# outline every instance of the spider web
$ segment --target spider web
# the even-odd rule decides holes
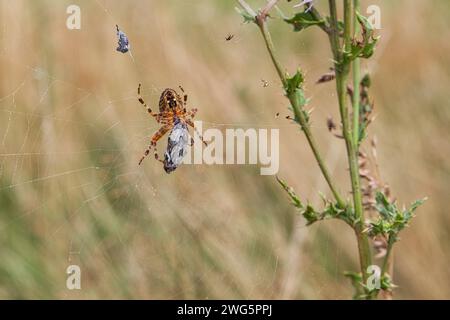
[[[278,248],[265,248],[257,229],[248,231],[259,218],[242,215],[236,224],[234,212],[250,206],[231,188],[239,185],[239,168],[222,168],[219,173],[203,166],[188,166],[180,168],[171,176],[165,176],[160,165],[149,156],[140,168],[137,163],[151,135],[158,127],[137,101],[137,83],[121,84],[119,92],[102,88],[93,89],[70,79],[70,65],[67,72],[54,71],[36,54],[27,60],[14,58],[26,37],[11,38],[13,28],[3,22],[1,26],[2,45],[0,56],[2,66],[7,64],[14,74],[11,81],[3,84],[0,96],[0,110],[3,115],[0,133],[0,194],[11,201],[10,213],[1,217],[0,233],[17,228],[18,232],[31,232],[41,239],[30,248],[55,260],[61,276],[49,277],[53,269],[36,257],[27,262],[34,270],[42,267],[50,280],[41,280],[54,290],[46,294],[69,298],[74,294],[64,290],[65,276],[61,271],[61,266],[78,263],[87,274],[87,292],[82,290],[81,297],[162,297],[166,298],[189,297],[276,297],[276,290],[281,288],[285,296],[295,296],[296,286],[288,285],[302,256],[287,268],[279,268]],[[96,0],[95,4],[82,9],[82,14],[89,10],[112,32],[110,38],[100,40],[111,43],[110,55],[122,55],[115,51],[115,23],[130,37],[132,27],[118,2]],[[143,98],[154,107],[166,83],[149,83],[145,72],[150,69],[139,52],[140,43],[131,39],[131,53],[120,56],[131,72],[136,72],[144,87]],[[162,272],[166,267],[179,276],[182,269],[187,269],[189,274],[202,263],[193,261],[199,256],[204,260],[221,259],[221,263],[211,261],[206,273],[191,276],[206,287],[211,280],[218,288],[193,288],[191,283],[180,295],[164,288],[164,281],[172,283],[166,274],[146,274]],[[262,108],[254,112],[250,121],[233,121],[240,116],[230,117],[231,121],[204,121],[204,126],[220,128],[232,127],[277,128],[294,131],[299,130],[286,121],[267,121],[269,111]],[[208,33],[210,45],[222,48],[228,45],[234,50],[241,50],[241,55],[251,55],[244,50],[248,27],[242,26],[232,30],[235,38],[226,44],[224,38],[229,30]],[[286,252],[296,252],[303,241],[303,222],[297,220],[293,240],[273,239],[277,247],[287,243]],[[139,283],[142,275],[164,293],[140,291],[135,295],[129,292],[123,282]],[[109,288],[122,288],[119,294],[108,292],[105,285],[93,279],[105,268],[110,273],[109,280],[116,283]],[[248,248],[242,248],[236,241],[224,239],[221,230],[225,225],[231,239],[249,232]],[[186,241],[194,247],[190,256],[176,257]],[[264,267],[252,269],[267,252],[274,255]],[[224,195],[214,192],[229,174],[232,182],[220,190]],[[192,1],[184,1],[182,5],[191,11],[202,7]],[[251,168],[242,181],[249,183],[255,178],[256,171]],[[338,163],[339,150],[331,148],[328,155]],[[259,76],[269,82],[271,87],[277,87],[277,78]],[[325,184],[317,179],[314,190],[326,190]],[[166,137],[160,140],[158,150],[161,155],[166,142]],[[42,295],[32,291],[21,295],[30,297]],[[245,257],[254,262],[247,264],[238,262]],[[2,1],[2,12],[12,5]],[[134,116],[122,117],[124,108]],[[111,77],[121,80],[112,67]],[[325,129],[325,125],[314,124],[314,128]],[[224,204],[214,207],[214,202],[222,200]],[[153,247],[141,243],[150,239]],[[324,64],[311,67],[324,70]],[[220,241],[232,241],[228,247]],[[237,251],[226,251],[234,245]],[[149,271],[145,271],[148,263],[152,263]],[[160,28],[149,32],[162,33]],[[199,115],[206,106],[199,106]],[[182,229],[183,235],[173,238]],[[320,96],[322,88],[313,93]],[[220,280],[227,284],[217,285]],[[11,268],[1,266],[8,272]],[[27,235],[23,240],[31,241]]]

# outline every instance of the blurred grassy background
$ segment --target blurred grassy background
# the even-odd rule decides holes
[[[100,0],[96,1],[78,0],[82,17],[81,30],[73,31],[66,29],[66,9],[73,1],[0,1],[0,112],[0,298],[278,298],[350,298],[353,290],[341,273],[357,268],[356,245],[352,232],[338,222],[326,222],[306,229],[272,176],[260,176],[257,166],[185,166],[168,176],[150,156],[140,168],[136,164],[156,126],[136,99],[137,84],[142,81],[145,99],[154,107],[163,88],[183,85],[189,95],[189,105],[199,108],[198,117],[212,127],[280,127],[280,174],[305,199],[319,204],[318,191],[329,193],[300,131],[275,113],[287,114],[287,104],[256,27],[242,24],[231,0],[139,1]],[[450,217],[448,210],[450,183],[449,141],[450,137],[450,42],[450,4],[446,1],[374,1],[382,8],[382,40],[375,58],[363,67],[372,72],[377,118],[370,131],[378,137],[379,162],[384,180],[389,183],[398,202],[406,204],[425,195],[430,198],[408,230],[404,231],[396,250],[394,282],[399,285],[395,298],[450,298]],[[342,191],[348,189],[344,143],[329,136],[325,123],[327,115],[338,115],[333,84],[317,86],[313,82],[331,66],[328,41],[318,29],[295,34],[277,18],[270,22],[279,54],[291,71],[301,64],[307,74],[307,93],[314,108],[314,130],[334,176],[340,181]],[[81,266],[82,290],[67,291],[65,270],[71,263]],[[116,52],[115,23],[129,36],[134,59]],[[292,13],[291,5],[281,0],[285,13]],[[256,8],[265,1],[250,1]],[[234,34],[232,41],[224,41],[227,34]],[[269,87],[263,88],[261,79],[268,81]]]

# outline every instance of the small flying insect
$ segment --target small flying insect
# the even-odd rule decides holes
[[[191,126],[200,138],[203,143],[207,145],[203,138],[198,132],[194,126],[193,119],[198,110],[194,108],[188,111],[186,107],[188,95],[184,94],[184,90],[181,86],[179,87],[183,94],[183,99],[175,90],[168,88],[163,91],[160,97],[159,104],[159,113],[153,112],[151,108],[146,104],[141,95],[141,84],[138,85],[138,101],[146,108],[148,113],[162,126],[151,138],[149,146],[144,153],[139,162],[140,165],[153,148],[155,159],[163,163],[164,169],[167,173],[173,172],[181,163],[189,145],[189,133],[188,126]],[[158,141],[169,131],[168,143],[166,151],[164,155],[164,160],[161,160],[157,152],[156,146]],[[191,147],[194,141],[191,137]]]
[[[329,131],[330,132],[335,131],[337,127],[332,117],[330,115],[327,119],[327,127]]]
[[[129,41],[125,33],[119,29],[118,25],[116,25],[117,34],[118,40],[118,47],[115,49],[119,52],[123,53],[127,53],[128,52],[130,48]]]
[[[230,34],[224,39],[227,41],[229,41],[233,39],[234,38],[234,34]]]

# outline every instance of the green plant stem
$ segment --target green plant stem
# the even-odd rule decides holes
[[[340,195],[332,179],[319,151],[307,120],[304,114],[301,110],[304,106],[300,105],[295,96],[295,92],[294,92],[287,95],[293,109],[295,117],[298,120],[310,146],[321,171],[333,194],[339,206],[343,208],[345,207],[345,203],[343,199]],[[266,21],[266,16],[262,14],[258,14],[256,18],[257,25],[258,25],[263,36],[266,46],[284,88],[287,86],[287,78],[284,69],[276,56],[274,47],[269,30],[268,29]]]
[[[325,21],[325,20],[314,6],[313,6],[309,9],[312,16],[313,16],[315,20],[320,21]],[[318,26],[325,32],[326,32],[328,35],[330,31],[326,24],[319,24]],[[309,8],[309,4],[305,4],[305,7],[308,8]]]
[[[367,269],[371,264],[371,256],[369,243],[367,233],[363,232],[365,219],[362,203],[362,197],[360,184],[359,169],[357,154],[349,122],[349,116],[347,104],[347,82],[350,70],[350,66],[345,57],[345,51],[351,46],[351,23],[354,12],[351,0],[344,0],[344,47],[342,50],[339,44],[338,23],[336,5],[335,0],[329,0],[331,21],[330,43],[334,54],[336,74],[336,84],[339,106],[343,129],[343,134],[346,145],[350,174],[352,189],[356,223],[354,228],[357,238],[361,272],[365,284],[367,281]]]
[[[285,87],[287,86],[287,79],[283,67],[276,56],[275,50],[271,36],[271,35],[268,29],[267,24],[264,17],[260,15],[258,15],[256,19],[257,19],[257,24],[263,36],[265,43],[267,49],[280,79],[284,88]]]
[[[382,277],[388,272],[389,262],[391,255],[394,243],[395,242],[390,239],[392,238],[389,238],[387,247],[386,254],[383,261],[381,272],[381,277]]]
[[[386,274],[389,274],[390,278],[391,282],[392,280],[392,275],[388,273],[392,266],[391,263],[391,259],[393,252],[393,246],[395,242],[394,240],[393,242],[393,238],[389,237],[387,245],[385,257],[384,257],[381,269],[380,278],[380,280],[383,279]],[[379,292],[380,291],[374,291],[370,297],[371,299],[376,298]],[[391,297],[387,299],[393,298],[392,297],[392,292],[387,292],[387,296],[385,297]]]
[[[353,143],[357,153],[359,150],[359,125],[360,103],[360,65],[361,67],[360,59],[356,58],[353,62],[352,71],[353,69]],[[360,0],[354,0],[354,6],[355,14],[353,18],[354,20],[353,29],[354,27],[354,37],[356,38],[360,32],[360,28],[358,20],[355,13],[360,11]]]
[[[335,62],[335,67],[337,67],[337,65],[341,59],[340,46],[339,31],[338,26],[337,15],[337,11],[336,4],[335,0],[329,0],[330,20],[330,32],[328,33],[329,37],[329,39],[332,51]]]
[[[353,196],[354,212],[356,224],[353,227],[357,238],[359,257],[362,277],[365,285],[367,282],[367,268],[371,265],[372,261],[368,237],[364,230],[364,224],[365,222],[360,183],[358,157],[358,144],[355,142],[349,117],[347,102],[347,83],[350,71],[350,64],[345,57],[346,51],[351,46],[352,36],[352,19],[355,14],[354,8],[352,4],[352,0],[344,0],[344,41],[341,45],[337,16],[336,0],[329,0],[330,14],[330,27],[326,31],[328,35],[335,63],[336,80],[336,84],[339,106],[347,152]],[[298,99],[296,91],[290,92],[286,89],[286,94],[292,106],[296,120],[298,121],[306,137],[321,170],[339,206],[345,208],[345,203],[336,188],[332,180],[320,154],[310,129],[308,122],[302,109],[305,105],[301,105],[301,99]],[[255,21],[259,28],[263,36],[266,46],[276,70],[285,89],[287,88],[288,80],[283,67],[277,58],[269,30],[267,26],[266,21],[268,14],[268,9],[276,5],[277,1],[269,1],[268,5],[256,15],[252,14],[253,10],[246,4],[244,0],[238,0],[242,7],[250,14],[255,17]]]

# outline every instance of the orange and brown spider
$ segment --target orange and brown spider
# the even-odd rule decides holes
[[[154,151],[155,159],[163,163],[167,172],[169,170],[165,167],[171,167],[171,171],[173,171],[179,163],[174,164],[172,163],[166,163],[168,160],[163,161],[159,158],[156,147],[158,140],[164,136],[168,131],[173,131],[174,127],[179,125],[187,131],[187,125],[192,126],[202,141],[206,146],[206,143],[196,129],[192,120],[197,112],[197,108],[193,108],[189,112],[186,108],[187,100],[188,96],[184,93],[184,89],[180,86],[179,88],[183,93],[183,100],[181,97],[175,90],[168,88],[163,91],[160,97],[159,104],[159,113],[154,113],[150,107],[146,104],[141,95],[141,84],[138,85],[138,99],[141,104],[146,107],[149,114],[156,119],[157,122],[163,125],[151,138],[150,144],[139,162],[139,166],[153,147]],[[191,137],[191,144],[193,143],[193,139]],[[183,145],[181,149],[185,149]],[[171,142],[169,136],[169,143]],[[166,152],[166,159],[168,152]]]

